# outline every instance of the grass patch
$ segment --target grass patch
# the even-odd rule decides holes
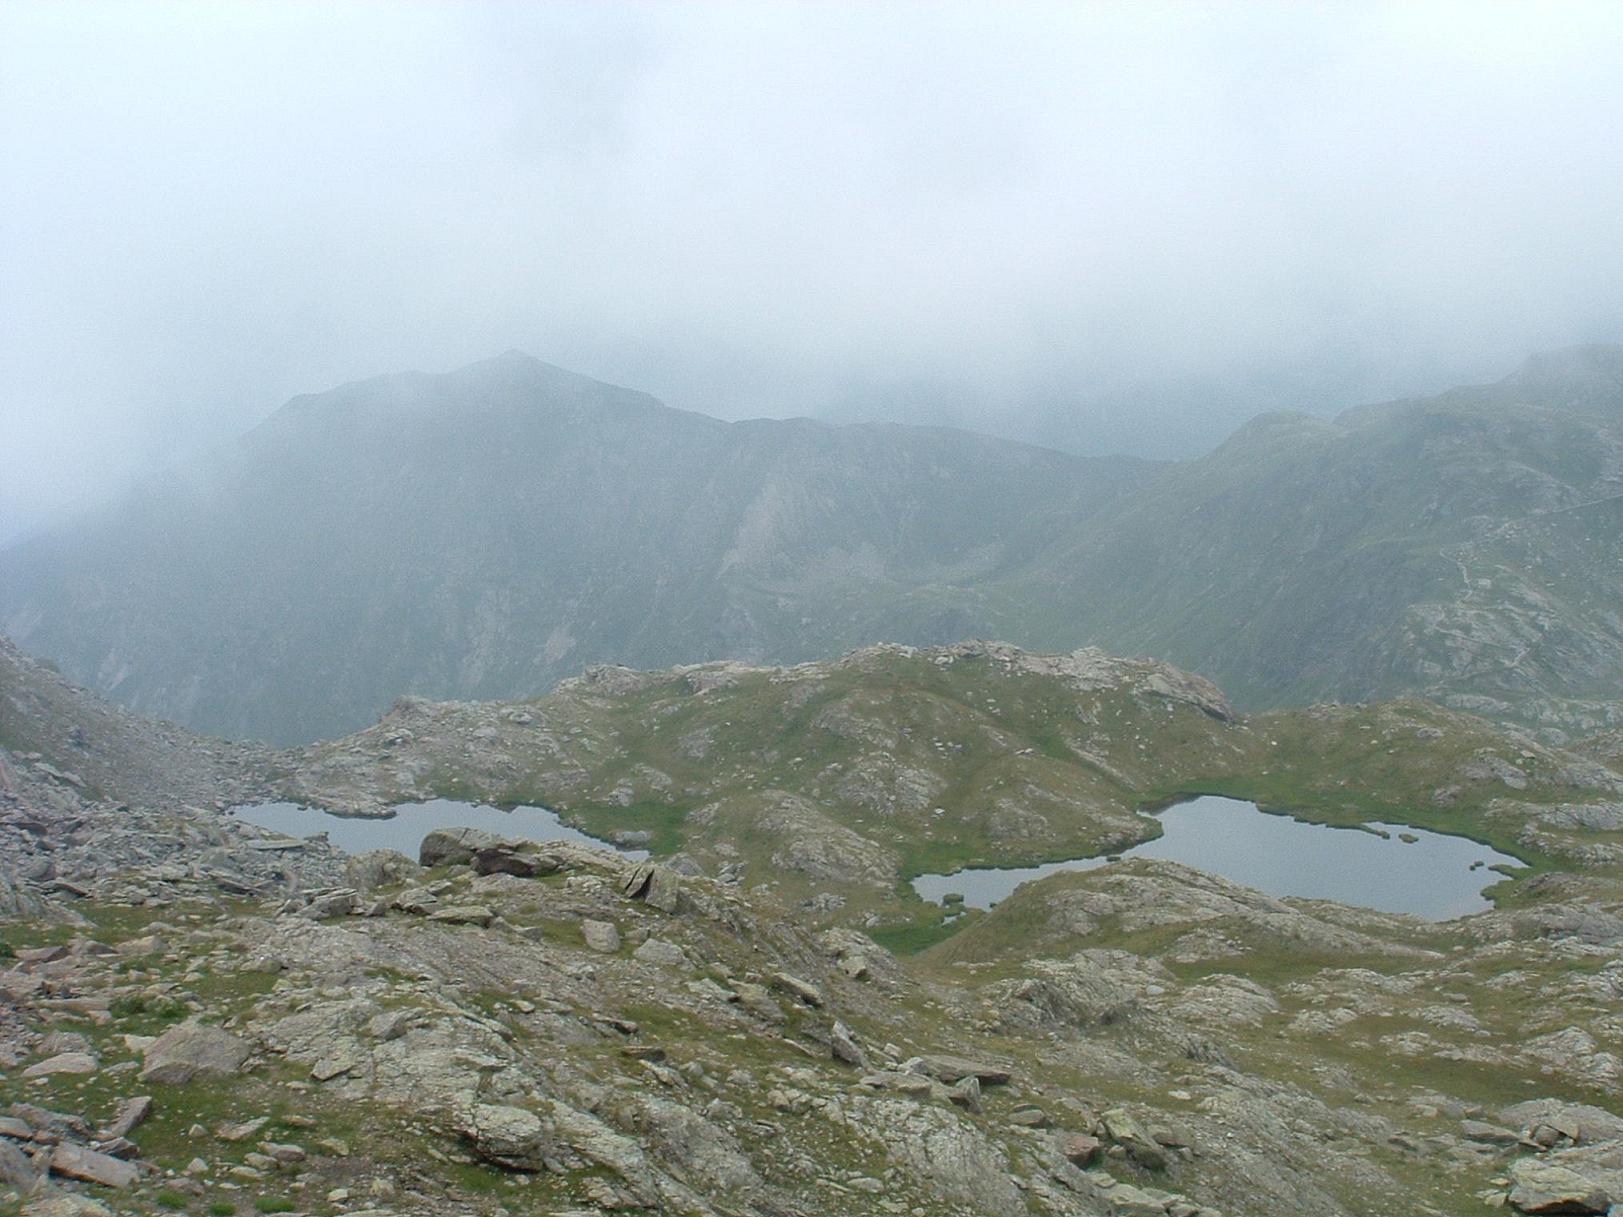
[[[110,1003],[109,1012],[120,1024],[119,1029],[123,1033],[145,1034],[150,1030],[183,1020],[190,1012],[185,1003],[173,997],[135,994],[117,997]]]
[[[189,986],[199,999],[210,1005],[217,1005],[244,999],[261,997],[271,992],[278,978],[274,973],[255,971],[229,971],[200,975],[189,982]]]
[[[616,831],[646,831],[652,835],[648,848],[653,855],[668,855],[680,851],[683,841],[682,825],[691,808],[689,804],[646,801],[625,806],[573,806],[560,819],[598,839],[609,840]]]
[[[942,918],[897,925],[875,927],[868,932],[870,937],[881,946],[899,956],[916,955],[946,941],[972,924],[982,916],[980,910],[965,910],[964,916],[950,920]]]

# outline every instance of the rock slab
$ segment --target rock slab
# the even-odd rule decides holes
[[[239,1038],[219,1028],[196,1023],[182,1023],[166,1032],[145,1048],[141,1079],[165,1084],[182,1085],[200,1076],[223,1076],[236,1073],[250,1054],[249,1044]]]

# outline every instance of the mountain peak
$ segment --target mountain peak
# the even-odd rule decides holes
[[[504,373],[536,373],[579,378],[585,380],[591,379],[515,348],[510,348],[498,354],[470,362],[442,374],[449,376],[461,376],[471,373],[483,372]]]
[[[548,362],[515,348],[509,348],[501,353],[468,363],[437,376],[461,380],[482,375],[535,377],[550,380],[579,382],[585,384],[603,384],[591,377]]]
[[[1508,387],[1544,392],[1557,391],[1616,394],[1623,390],[1623,345],[1597,343],[1575,346],[1534,354],[1504,382]]]
[[[547,362],[525,352],[512,348],[443,372],[403,371],[350,381],[324,391],[295,396],[260,427],[259,433],[306,425],[311,419],[344,416],[386,421],[411,414],[468,413],[489,409],[529,410],[539,407],[617,407],[637,409],[664,408],[662,403],[648,394],[611,384]]]

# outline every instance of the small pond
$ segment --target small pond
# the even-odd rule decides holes
[[[280,801],[232,808],[230,813],[262,828],[300,838],[324,831],[335,846],[352,853],[391,848],[415,860],[423,837],[437,828],[472,827],[504,836],[540,842],[559,840],[612,848],[610,843],[592,837],[560,822],[556,813],[543,807],[521,805],[510,809],[445,799],[396,805],[387,817],[352,817]],[[628,859],[646,858],[646,850],[619,850]]]
[[[1503,878],[1487,868],[1499,865],[1520,867],[1521,861],[1465,838],[1377,822],[1364,829],[1334,828],[1262,812],[1252,803],[1206,795],[1170,807],[1157,814],[1164,835],[1122,852],[1121,856],[1166,859],[1196,867],[1274,895],[1314,898],[1443,920],[1491,908],[1481,890]],[[1018,885],[1063,870],[1087,870],[1106,864],[1105,857],[1088,857],[1031,867],[967,869],[950,875],[926,874],[913,880],[913,888],[923,899],[940,904],[948,893],[962,894],[966,906],[985,909],[1006,898]]]

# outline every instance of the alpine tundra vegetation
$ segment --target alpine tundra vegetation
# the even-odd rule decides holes
[[[0,1217],[1623,1217],[1623,5],[1614,0],[1233,1],[623,0],[0,0]]]
[[[966,643],[925,649],[887,645],[781,669],[720,662],[653,672],[599,666],[533,702],[401,702],[365,732],[288,751],[215,743],[109,706],[9,647],[0,648],[0,909],[4,934],[0,1170],[24,1212],[729,1213],[1196,1214],[1200,1213],[1453,1214],[1488,1203],[1528,1212],[1600,1212],[1623,1187],[1623,778],[1606,737],[1571,751],[1424,701],[1239,715],[1215,685],[1159,662]],[[1134,859],[1024,885],[995,907],[946,920],[904,883],[919,871],[1105,852],[1155,834],[1147,809],[1195,792],[1225,792],[1324,823],[1400,823],[1471,836],[1525,861],[1504,878],[1484,873],[1493,911],[1445,922],[1259,892],[1180,864]],[[434,796],[544,804],[595,835],[647,844],[653,856],[453,828],[429,833],[414,857],[267,832],[227,809],[280,798],[366,817]]]

